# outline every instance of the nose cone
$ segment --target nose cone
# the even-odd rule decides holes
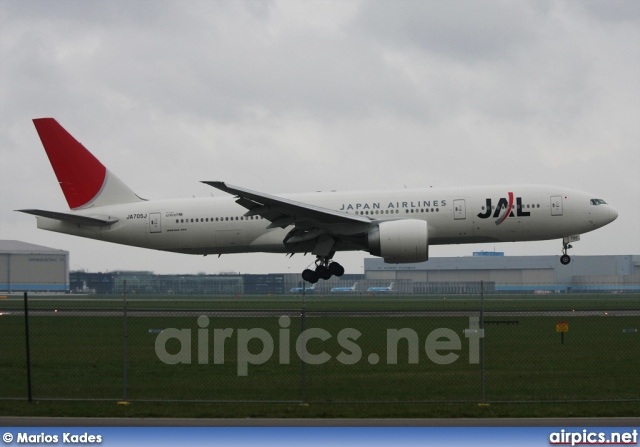
[[[618,213],[613,207],[609,207],[609,222],[612,222],[617,219],[618,215]]]

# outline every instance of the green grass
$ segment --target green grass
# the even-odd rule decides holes
[[[513,403],[495,403],[487,406],[476,403],[430,403],[408,404],[321,404],[312,403],[308,405],[269,403],[218,403],[134,402],[127,405],[119,405],[115,402],[36,401],[29,403],[25,401],[0,401],[0,416],[60,417],[97,417],[112,418],[116,417],[149,418],[243,418],[250,424],[250,418],[534,418],[573,417],[577,418],[590,417],[640,417],[640,407],[637,402],[608,403],[604,402],[532,403],[519,404]]]
[[[462,333],[470,324],[466,316],[394,316],[381,314],[363,317],[319,315],[305,318],[305,328],[324,328],[332,337],[325,341],[311,339],[308,345],[310,354],[328,353],[332,359],[319,365],[303,364],[294,348],[301,331],[301,318],[293,317],[285,333],[274,316],[245,316],[211,317],[207,329],[209,364],[198,364],[198,326],[195,316],[130,316],[127,321],[127,382],[125,391],[123,376],[123,318],[101,317],[90,311],[73,315],[30,316],[33,396],[37,403],[24,402],[27,395],[25,358],[24,319],[17,314],[0,316],[0,415],[96,416],[287,417],[442,417],[637,416],[640,398],[640,333],[623,333],[623,329],[640,327],[640,316],[605,316],[604,310],[640,309],[637,297],[620,297],[544,300],[519,297],[485,301],[485,310],[543,310],[603,309],[602,316],[531,316],[487,317],[487,320],[513,320],[517,325],[486,325],[484,379],[483,388],[481,364],[469,364],[469,342]],[[331,298],[307,297],[306,309],[413,310],[475,310],[480,300],[457,296],[446,299]],[[235,303],[234,308],[300,308],[300,299],[263,297],[254,299],[161,300],[151,301],[130,299],[128,309],[220,309]],[[261,365],[248,365],[248,376],[238,377],[238,329],[265,328],[276,344],[272,359]],[[167,365],[159,360],[155,351],[156,334],[149,329],[185,328],[191,331],[191,364]],[[426,336],[439,327],[450,329],[460,336],[460,350],[441,350],[440,354],[454,353],[460,357],[448,366],[434,363],[424,351]],[[398,364],[387,364],[387,329],[411,328],[418,336],[418,364],[408,363],[408,341],[398,343]],[[30,309],[102,308],[122,306],[122,301],[53,301],[31,300]],[[339,354],[353,354],[337,341],[338,332],[351,327],[362,334],[356,343],[362,352],[359,361],[349,366],[336,361]],[[225,344],[225,364],[213,364],[214,329],[234,328],[233,336]],[[290,340],[288,365],[278,362],[281,333]],[[21,300],[1,300],[0,312],[16,312]],[[564,345],[554,327],[560,320],[570,322]],[[167,343],[167,350],[175,355],[181,346],[174,338]],[[247,346],[254,355],[262,350],[262,342],[254,340]],[[372,366],[367,359],[370,353],[379,354],[380,362]],[[63,399],[101,399],[105,402],[67,401]],[[133,404],[119,407],[116,402],[125,398]],[[478,406],[483,400],[483,394],[490,407]]]

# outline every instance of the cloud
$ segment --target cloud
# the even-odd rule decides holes
[[[640,39],[638,3],[629,1],[309,1],[138,1],[134,2],[2,1],[0,8],[0,237],[70,249],[77,265],[115,269],[125,252],[129,266],[155,255],[153,269],[175,272],[176,266],[195,272],[203,270],[201,259],[88,242],[36,230],[31,219],[11,210],[28,207],[64,210],[66,205],[30,120],[35,117],[54,116],[138,194],[148,198],[204,196],[218,193],[198,181],[219,179],[267,192],[363,189],[489,184],[497,182],[558,184],[592,191],[621,208],[616,223],[593,234],[593,243],[575,244],[592,253],[639,253],[638,206],[624,206],[640,199],[640,126]],[[305,262],[297,259],[271,264],[254,255],[222,257],[212,268],[261,271]],[[547,253],[554,244],[508,245],[514,253]],[[470,254],[473,247],[437,247],[437,254]],[[359,267],[361,255],[353,255],[352,266]]]
[[[451,1],[438,0],[432,1],[407,0],[400,3],[389,1],[377,1],[364,3],[357,21],[358,28],[381,46],[408,49],[435,55],[441,58],[472,64],[508,59],[534,42],[538,33],[537,27],[539,23],[537,10],[543,3],[537,5],[530,2],[490,1],[479,1],[473,2],[457,0]]]

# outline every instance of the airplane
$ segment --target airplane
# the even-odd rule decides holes
[[[331,290],[332,293],[344,293],[355,292],[358,284],[358,282],[355,282],[352,287],[333,287]]]
[[[385,287],[369,287],[367,290],[367,292],[388,292],[393,291],[394,282],[391,282],[389,286]]]
[[[291,294],[292,293],[311,293],[315,292],[315,289],[316,283],[315,283],[310,286],[312,287],[294,287],[290,289]]]
[[[147,200],[140,197],[120,180],[53,118],[40,118],[33,121],[70,209],[64,212],[35,209],[16,210],[37,216],[37,228],[115,243],[171,252],[199,255],[264,252],[292,255],[299,253],[316,255],[315,268],[302,271],[302,279],[311,283],[344,275],[344,268],[333,260],[335,254],[344,251],[364,251],[383,258],[386,263],[415,263],[427,261],[429,245],[529,241],[562,239],[561,264],[570,263],[569,250],[582,234],[605,226],[617,218],[618,212],[598,196],[562,187],[543,185],[528,185],[461,187],[350,192],[321,192],[273,195],[218,181],[202,181],[232,196],[161,200]]]

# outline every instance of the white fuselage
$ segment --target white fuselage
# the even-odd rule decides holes
[[[322,192],[303,194],[284,194],[280,197],[350,214],[366,216],[373,221],[408,219],[426,220],[428,226],[429,245],[545,240],[579,235],[602,227],[617,217],[616,211],[602,201],[597,202],[595,196],[583,192],[552,186],[528,185],[502,186],[413,189],[389,191],[345,192]],[[118,221],[107,226],[86,226],[38,216],[38,228],[116,243],[159,250],[193,254],[214,254],[260,252],[284,253],[293,251],[284,245],[283,240],[291,228],[267,228],[270,222],[259,216],[245,216],[247,209],[237,204],[234,197],[222,197],[146,201],[90,208],[72,212],[85,216],[107,216]],[[359,248],[346,243],[335,247],[336,251],[355,250]],[[511,205],[510,213],[506,216],[509,201]]]

